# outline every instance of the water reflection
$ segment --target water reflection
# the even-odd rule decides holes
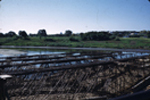
[[[57,54],[66,53],[64,52],[57,52],[45,51],[27,51],[26,55],[37,55],[41,54],[39,55],[48,54]]]
[[[68,53],[65,51],[53,51],[43,50],[35,51],[29,50],[25,50],[24,53],[15,55],[13,56],[23,56],[27,55],[28,56],[37,55],[52,54],[57,54]],[[114,52],[113,55],[114,55],[116,59],[126,58],[135,57],[139,56],[150,55],[150,53],[146,53],[134,52]],[[75,51],[77,52],[72,53],[72,56],[77,56],[81,54],[79,51]],[[1,54],[0,53],[0,57],[9,57],[9,55]],[[84,51],[87,52],[103,52],[101,51]],[[84,58],[88,58],[88,56],[86,55],[84,55]],[[109,57],[107,58],[106,56],[105,59],[109,59]],[[84,52],[83,50],[82,52]]]

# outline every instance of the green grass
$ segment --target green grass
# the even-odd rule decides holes
[[[6,45],[23,46],[48,46],[71,47],[93,47],[97,48],[98,47],[107,48],[111,48],[128,49],[150,49],[150,39],[148,38],[120,38],[120,41],[113,40],[107,41],[82,41],[80,37],[79,36],[75,36],[73,37],[79,40],[79,42],[74,42],[69,40],[70,37],[60,37],[54,36],[52,37],[42,37],[41,39],[38,37],[28,37],[31,39],[29,40],[20,39],[20,38],[16,40],[15,37],[8,37],[0,38],[0,44],[2,45]],[[51,39],[55,40],[55,42],[47,41],[43,41],[46,39]]]

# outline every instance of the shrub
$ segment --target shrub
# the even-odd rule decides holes
[[[19,38],[19,36],[16,36],[12,39],[14,40],[18,40]]]
[[[115,37],[115,41],[119,41],[121,40],[117,37],[116,39]]]
[[[70,37],[69,40],[75,42],[79,42],[79,40],[73,37]]]
[[[140,37],[140,35],[131,35],[128,37]]]
[[[148,38],[150,38],[150,31],[148,31],[147,34]]]
[[[24,40],[30,40],[30,38],[29,37],[25,37]]]
[[[44,41],[55,42],[55,40],[53,39],[44,39]]]
[[[93,32],[88,32],[83,34],[82,32],[80,35],[82,40],[92,40],[101,41],[106,40],[110,40],[110,36],[112,35],[107,32],[97,32],[91,31]]]

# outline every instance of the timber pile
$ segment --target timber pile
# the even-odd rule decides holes
[[[37,99],[43,98],[43,100],[48,99],[68,100],[71,99],[83,99],[98,96],[104,96],[110,98],[121,95],[129,93],[135,91],[132,87],[146,77],[149,76],[150,69],[149,65],[150,65],[149,55],[140,56],[136,56],[131,54],[130,55],[126,55],[121,52],[82,52],[78,53],[63,53],[58,55],[56,54],[43,55],[23,56],[14,57],[0,58],[0,66],[3,70],[2,74],[9,74],[15,76],[7,82],[8,92],[11,97],[11,99],[20,100],[20,99],[25,100]]]

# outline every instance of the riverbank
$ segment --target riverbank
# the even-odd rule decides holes
[[[25,48],[32,49],[48,49],[55,50],[53,49],[57,50],[55,49],[62,50],[94,50],[109,51],[115,51],[130,52],[149,52],[150,54],[150,50],[138,49],[122,49],[108,48],[88,48],[82,47],[84,48],[78,47],[58,47],[44,46],[0,46],[1,50],[3,48],[12,49],[16,49],[14,48],[19,49],[27,49]],[[21,54],[21,51],[20,52]]]

